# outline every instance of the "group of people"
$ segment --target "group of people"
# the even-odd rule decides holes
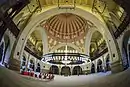
[[[24,71],[20,73],[23,75],[29,76],[40,79],[41,81],[41,79],[46,80],[50,80],[54,79],[54,75],[49,73],[42,73],[32,72],[28,72]]]
[[[35,74],[35,77],[41,79],[49,79],[50,80],[54,79],[54,75],[53,74],[45,73],[40,73],[39,75]]]

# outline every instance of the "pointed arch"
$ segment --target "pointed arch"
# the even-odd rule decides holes
[[[58,66],[54,65],[53,64],[50,68],[50,72],[53,74],[59,74],[59,70]]]
[[[71,75],[71,72],[70,67],[66,66],[63,66],[61,69],[61,75],[65,75],[66,76]]]
[[[73,69],[72,75],[79,75],[83,74],[82,69],[80,66],[75,66]]]
[[[103,63],[101,59],[98,59],[97,62],[97,72],[102,72],[103,70],[102,63]]]
[[[91,65],[91,73],[95,73],[95,64],[93,62]]]

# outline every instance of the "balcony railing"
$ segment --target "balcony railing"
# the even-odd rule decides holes
[[[37,56],[37,53],[34,52],[26,46],[25,46],[24,50],[28,52],[28,53],[32,55],[38,59],[40,59],[41,61],[42,56],[41,58],[38,54]]]
[[[128,24],[129,26],[130,20],[130,16],[128,15],[127,15],[119,26],[115,33],[114,34],[115,38],[117,39],[124,31],[125,29],[126,31]]]
[[[39,56],[42,56],[43,52],[42,54],[43,51],[41,49],[41,51],[37,49],[35,45],[29,40],[28,40],[26,44],[26,47],[31,50],[31,51]]]
[[[90,57],[91,60],[97,59],[98,58],[104,54],[108,52],[108,48],[106,46],[105,48],[99,51],[98,50],[93,53],[95,54],[89,54],[94,56]]]

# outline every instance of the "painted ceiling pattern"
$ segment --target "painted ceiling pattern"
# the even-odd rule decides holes
[[[95,25],[88,20],[85,20],[85,19],[77,15],[69,13],[63,13],[61,14],[55,15],[49,18],[45,23],[45,26],[43,23],[42,28],[43,26],[45,30],[46,29],[48,37],[48,44],[49,50],[52,50],[53,48],[61,43],[71,43],[78,47],[82,52],[84,52],[85,40],[85,34],[87,34],[88,29]],[[39,7],[38,10],[39,13],[40,6],[40,4],[43,10],[45,6],[46,7],[56,5],[58,6],[58,4],[63,5],[65,4],[70,5],[70,4],[74,5],[74,1],[77,7],[78,5],[85,6],[90,6],[88,7],[92,8],[92,12],[96,12],[98,11],[103,15],[108,18],[108,15],[105,15],[111,13],[108,11],[114,11],[114,14],[119,14],[119,18],[120,17],[122,10],[120,10],[119,6],[118,6],[111,0],[31,0],[31,3],[26,7],[21,12],[14,20],[15,20],[14,22],[18,25],[20,29],[24,29],[26,25],[29,22],[28,19],[31,18],[31,14],[36,13],[34,12],[33,12],[37,6]],[[39,36],[38,35],[38,40],[39,40]],[[36,36],[37,38],[37,35],[35,35]]]
[[[83,18],[77,15],[70,13],[63,13],[56,15],[49,18],[43,26],[46,30],[49,36],[57,41],[64,42],[74,42],[74,41],[82,39],[86,34],[89,28],[90,29],[93,25],[93,23],[89,22],[91,21],[86,20]]]

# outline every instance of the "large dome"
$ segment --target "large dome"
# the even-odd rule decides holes
[[[83,38],[87,31],[90,27],[90,26],[94,25],[92,23],[77,15],[70,13],[62,13],[51,17],[46,21],[45,26],[44,26],[47,31],[48,35],[57,40],[63,42],[70,42],[81,39],[82,38]]]

